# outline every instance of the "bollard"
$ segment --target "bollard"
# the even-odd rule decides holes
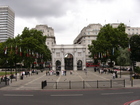
[[[110,88],[112,88],[112,80],[110,80]]]
[[[69,81],[69,89],[71,89],[71,81]]]
[[[46,80],[41,82],[41,86],[42,90],[46,85],[47,87],[47,81]]]
[[[83,89],[85,89],[85,81],[83,81]]]
[[[98,79],[97,82],[97,88],[99,88],[98,83]]]

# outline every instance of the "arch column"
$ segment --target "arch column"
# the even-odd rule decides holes
[[[56,58],[54,56],[55,52],[54,54],[55,50],[53,48],[52,50],[52,70],[56,71],[55,70],[55,62],[54,58]]]
[[[64,60],[64,51],[63,50],[65,49],[63,49],[61,55],[62,56],[61,61],[62,62],[61,66],[61,70],[65,70],[64,65],[65,67]]]
[[[74,60],[73,58],[73,61],[74,65],[72,66],[74,66],[73,70],[76,71],[77,71],[77,64],[76,57],[76,53],[77,49],[75,47],[73,55]]]
[[[86,53],[84,48],[82,49],[83,51],[83,68],[82,71],[85,67],[86,69]]]

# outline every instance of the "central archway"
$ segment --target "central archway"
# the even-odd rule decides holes
[[[61,70],[61,63],[58,59],[56,62],[56,70]]]
[[[65,64],[65,70],[73,70],[73,55],[69,53],[67,53],[64,58]]]

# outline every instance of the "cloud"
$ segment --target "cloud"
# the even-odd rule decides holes
[[[138,0],[0,0],[1,5],[9,5],[15,12],[15,17],[16,15],[15,22],[15,35],[20,34],[24,28],[24,27],[33,28],[37,25],[40,24],[45,24],[54,29],[54,33],[56,37],[56,41],[59,45],[59,43],[65,44],[66,43],[70,43],[72,44],[75,37],[79,34],[81,30],[89,24],[95,23],[99,23],[103,25],[106,24],[111,23],[122,22],[127,25],[140,27],[139,26],[140,18],[139,10],[140,12],[140,5],[139,7],[140,1]]]
[[[17,17],[30,18],[34,17],[39,18],[41,18],[45,16],[52,17],[60,17],[64,15],[65,15],[67,9],[71,7],[70,5],[74,3],[74,2],[74,0],[72,0],[73,2],[71,2],[68,0],[62,1],[64,0],[13,0],[15,1],[11,0],[2,0],[1,3],[1,4],[5,4],[10,5],[10,7],[14,9],[16,13],[16,15]]]

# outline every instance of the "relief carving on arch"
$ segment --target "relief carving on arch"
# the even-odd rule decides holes
[[[62,62],[61,58],[55,58],[55,62],[59,60],[61,62]]]

